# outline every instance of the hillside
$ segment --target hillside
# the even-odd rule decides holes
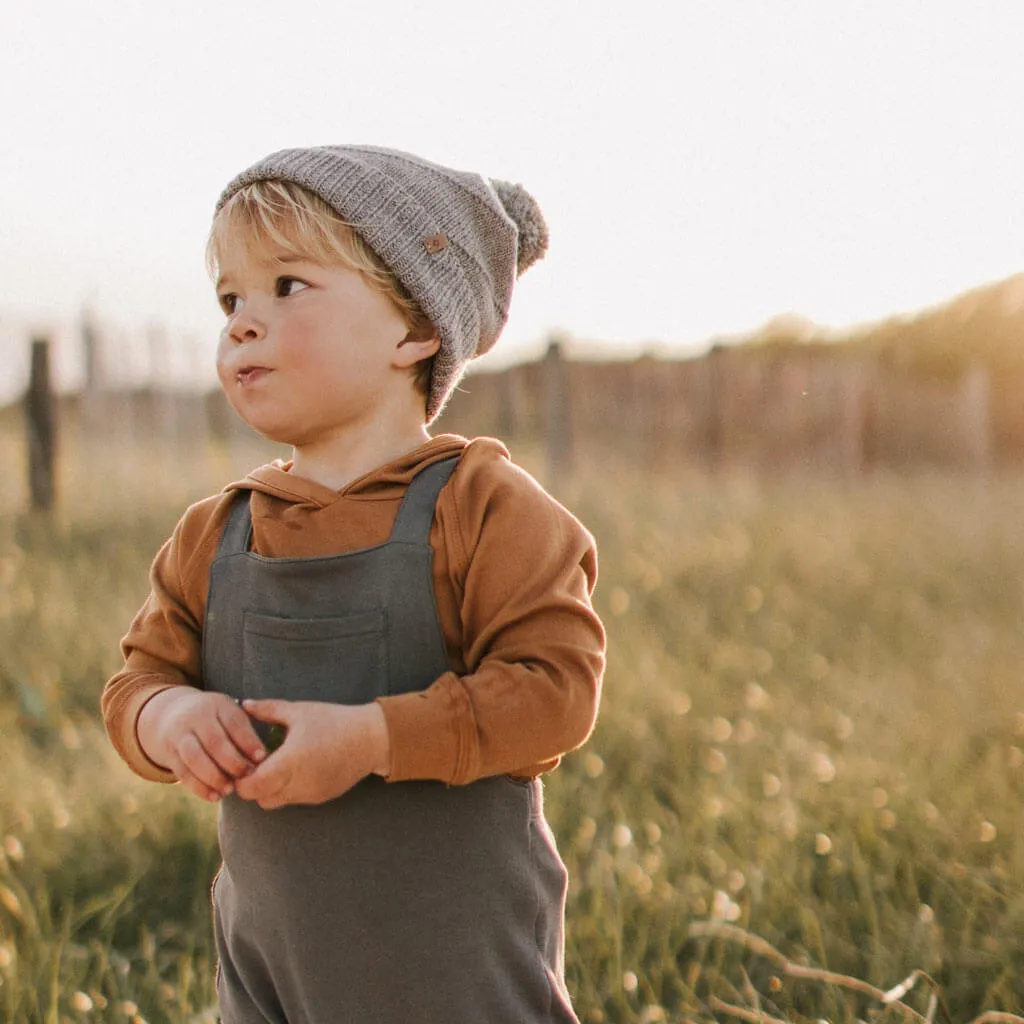
[[[944,303],[914,313],[895,315],[884,320],[841,330],[826,328],[792,314],[781,314],[750,334],[730,339],[738,346],[830,346],[837,355],[868,351],[878,353],[885,362],[937,376],[958,375],[968,364],[982,362],[996,371],[1024,371],[1024,272],[998,282],[983,285],[965,292]]]

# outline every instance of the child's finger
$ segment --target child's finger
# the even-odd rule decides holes
[[[278,801],[274,805],[279,806],[285,802],[284,797],[293,775],[290,759],[276,756],[264,761],[251,775],[238,780],[236,787],[237,794],[244,799],[258,802],[261,807],[267,807],[266,801]]]
[[[191,771],[175,752],[172,764],[169,766],[180,783],[192,794],[204,800],[212,802],[220,799],[222,794],[218,791],[213,789],[195,775]]]
[[[233,702],[218,709],[217,717],[231,743],[246,761],[245,769],[264,760],[267,752],[255,730],[248,714],[239,704]],[[242,772],[240,770],[235,772],[236,776]]]
[[[208,787],[194,776],[189,773],[187,769],[183,769],[181,774],[176,773],[181,784],[190,792],[194,795],[208,802],[215,802],[221,799],[222,794]]]
[[[242,709],[250,716],[260,721],[285,725],[290,725],[293,715],[293,702],[274,699],[244,699],[242,703]]]
[[[204,750],[221,771],[232,780],[252,770],[255,762],[241,751],[230,736],[223,721],[218,717],[200,726],[196,731]]]
[[[204,748],[199,738],[194,732],[190,732],[179,741],[176,752],[180,762],[175,773],[181,778],[183,768],[190,775],[195,777],[199,782],[220,794],[226,795],[233,790],[232,780],[224,774]]]

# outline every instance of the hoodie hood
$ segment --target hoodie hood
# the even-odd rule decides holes
[[[432,464],[462,452],[469,443],[466,438],[453,434],[440,434],[404,455],[357,478],[338,491],[319,483],[291,473],[292,461],[276,460],[252,471],[242,479],[227,485],[224,492],[244,490],[260,493],[289,503],[317,508],[326,508],[341,499],[375,501],[392,501],[401,497],[416,474]]]

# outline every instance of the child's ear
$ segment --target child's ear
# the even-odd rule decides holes
[[[435,335],[425,337],[416,335],[411,331],[396,347],[393,357],[393,365],[397,368],[407,369],[416,363],[429,358],[437,352],[440,346],[439,338]]]

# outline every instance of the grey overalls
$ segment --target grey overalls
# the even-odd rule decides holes
[[[528,1024],[576,1022],[563,982],[563,918],[567,876],[542,810],[540,782],[494,777],[454,788],[435,781],[388,783],[373,775],[336,800],[314,807],[291,806],[268,812],[233,795],[220,803],[220,840],[223,863],[212,892],[219,961],[218,988],[223,1024]],[[334,557],[266,558],[249,551],[251,532],[248,492],[233,506],[211,569],[204,633],[204,686],[231,695],[365,704],[379,695],[423,690],[449,668],[434,597],[429,536],[437,495],[456,465],[456,457],[420,471],[407,490],[388,542]]]

